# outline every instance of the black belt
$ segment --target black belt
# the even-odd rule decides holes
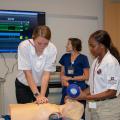
[[[118,98],[115,96],[113,97],[104,99],[96,100],[94,101],[101,101],[113,99]]]

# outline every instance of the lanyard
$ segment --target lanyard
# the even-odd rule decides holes
[[[35,46],[34,45],[30,40],[29,38],[29,42],[34,48]]]
[[[93,86],[92,93],[94,93],[95,83],[95,78],[96,70],[97,72],[99,65],[100,67],[101,62],[99,63],[98,64],[98,60],[96,60],[93,71]]]

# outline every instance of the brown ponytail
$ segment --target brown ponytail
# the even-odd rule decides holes
[[[120,54],[116,47],[112,45],[111,45],[109,49],[110,52],[118,61],[120,65]]]

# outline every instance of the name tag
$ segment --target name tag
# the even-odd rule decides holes
[[[68,68],[68,74],[73,75],[74,73],[74,68],[75,67],[71,66],[69,67]]]
[[[88,101],[89,108],[91,108],[96,109],[97,107],[96,102],[94,101],[90,101],[89,103]]]

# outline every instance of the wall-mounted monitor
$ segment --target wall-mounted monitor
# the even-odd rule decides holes
[[[11,52],[17,52],[17,49],[20,42],[26,39],[28,39],[32,37],[32,33],[34,28],[38,25],[45,25],[45,12],[28,11],[11,10],[0,10],[0,52],[4,53]]]

